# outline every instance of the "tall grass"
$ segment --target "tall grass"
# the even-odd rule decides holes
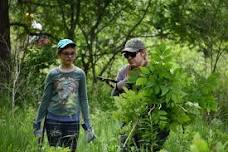
[[[86,143],[84,135],[84,131],[81,131],[80,139],[78,144],[78,151],[81,152],[116,152],[118,148],[118,130],[119,126],[118,122],[114,120],[111,113],[105,112],[98,112],[94,115],[92,115],[93,124],[95,132],[97,136],[97,139],[92,143]]]
[[[36,149],[35,142],[35,138],[33,138],[32,133],[32,124],[31,111],[26,111],[29,113],[27,113],[20,111],[16,111],[14,115],[7,109],[3,107],[0,111],[0,151],[12,152],[27,151],[35,151]]]
[[[0,152],[11,152],[34,152],[38,150],[38,145],[36,139],[33,135],[32,130],[32,125],[35,112],[34,109],[29,108],[25,110],[20,110],[22,109],[16,111],[14,116],[5,107],[0,110]],[[118,147],[118,130],[119,126],[117,122],[113,119],[111,113],[106,112],[106,113],[97,111],[96,114],[92,115],[92,120],[94,128],[97,138],[93,143],[86,143],[83,129],[80,130],[80,135],[78,145],[78,152],[116,152]],[[69,151],[66,149],[49,147],[46,138],[45,138],[43,147],[42,151],[55,151],[59,152],[64,151]]]
[[[1,107],[0,112],[0,152],[34,152],[38,150],[37,142],[32,132],[32,124],[35,113],[35,110],[31,108],[23,109],[25,110],[20,109],[16,110],[14,115],[10,112],[8,108]],[[209,152],[227,152],[228,146],[228,142],[227,124],[224,124],[221,120],[215,119],[209,123],[205,123],[202,119],[198,119],[196,122],[190,125],[184,129],[180,127],[176,130],[171,131],[169,138],[165,144],[163,152],[165,151],[172,152],[195,152],[189,147],[194,147],[193,139],[196,134],[200,135],[202,139],[206,143],[210,150]],[[115,152],[119,151],[118,140],[119,124],[112,116],[112,112],[107,112],[97,111],[92,114],[92,121],[93,125],[97,138],[94,142],[90,143],[86,143],[83,129],[80,130],[80,135],[78,143],[78,152]],[[44,145],[42,151],[47,152],[65,152],[69,151],[68,149],[49,147],[45,137]]]
[[[205,152],[203,151],[192,151],[191,147],[195,144],[194,143],[193,141],[195,136],[198,134],[201,136],[202,140],[206,143],[209,148],[209,152],[228,152],[228,133],[226,130],[228,126],[228,124],[224,124],[224,123],[217,119],[213,119],[210,123],[206,122],[201,118],[197,118],[195,122],[194,122],[190,125],[185,127],[181,127],[175,130],[172,130],[168,139],[165,144],[164,149],[166,149],[170,152]]]

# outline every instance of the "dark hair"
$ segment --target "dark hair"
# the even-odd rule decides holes
[[[76,47],[75,44],[69,44],[64,47],[65,48],[58,49],[57,54],[59,54],[65,49],[71,47],[71,48],[75,48]]]

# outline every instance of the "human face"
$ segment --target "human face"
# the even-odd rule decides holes
[[[143,51],[140,51],[136,52],[124,52],[124,54],[123,54],[126,59],[127,59],[129,64],[130,64],[131,67],[139,67],[143,65],[145,58],[145,52]]]
[[[76,56],[75,48],[70,47],[66,47],[68,48],[64,48],[59,54],[59,57],[61,61],[62,64],[67,66],[73,64],[74,61]]]

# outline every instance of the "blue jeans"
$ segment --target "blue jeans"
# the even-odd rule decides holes
[[[48,140],[50,146],[54,146],[56,147],[58,146],[63,147],[67,147],[71,149],[71,152],[75,152],[76,151],[78,136],[79,138],[79,129],[80,127],[79,122],[62,122],[54,120],[47,119],[45,127],[46,129]]]

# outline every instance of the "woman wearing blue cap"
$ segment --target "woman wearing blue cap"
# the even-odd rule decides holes
[[[54,146],[69,147],[72,152],[76,151],[78,136],[79,138],[80,118],[80,113],[82,113],[82,116],[85,123],[87,141],[89,142],[93,140],[95,136],[92,130],[89,117],[89,110],[87,93],[86,84],[86,79],[84,71],[78,67],[74,66],[74,62],[76,55],[76,44],[72,40],[68,39],[63,39],[59,41],[57,54],[61,62],[60,66],[53,69],[48,73],[45,83],[45,86],[41,104],[40,104],[34,125],[34,133],[37,137],[41,136],[41,122],[45,117],[45,124],[44,126],[46,130],[49,144],[50,146]]]

